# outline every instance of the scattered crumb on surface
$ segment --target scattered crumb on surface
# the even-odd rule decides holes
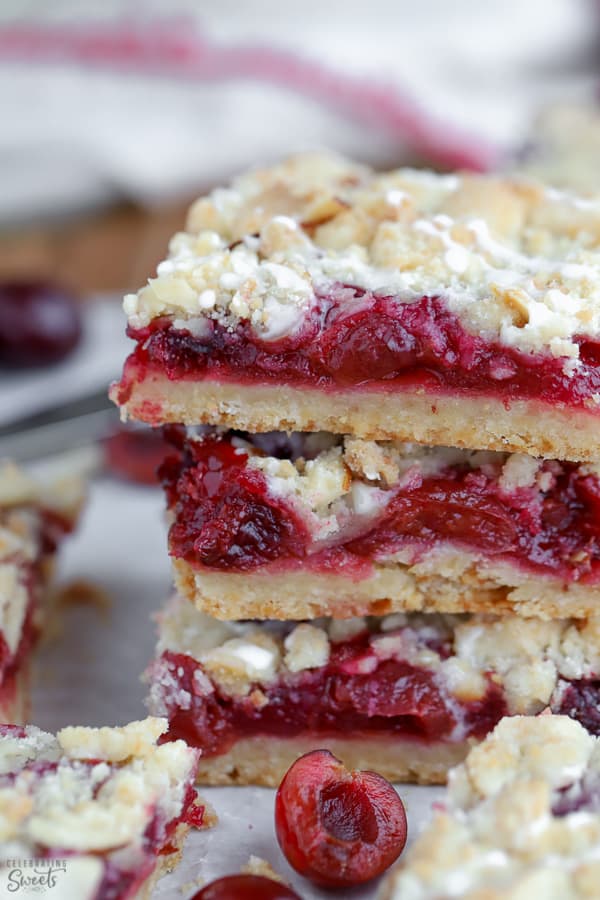
[[[288,885],[283,877],[274,870],[270,863],[258,856],[251,855],[245,865],[241,869],[241,873],[266,877],[283,884]]]
[[[75,579],[57,589],[53,598],[56,610],[76,606],[86,606],[95,607],[106,619],[113,604],[113,598],[104,588],[85,579]]]
[[[206,880],[201,875],[197,878],[189,881],[179,886],[178,890],[180,894],[187,897],[191,896],[206,884]]]
[[[203,822],[201,828],[198,830],[204,830],[209,829],[217,825],[219,821],[218,815],[211,804],[205,800],[205,798],[198,793],[197,800],[198,805],[204,806]]]

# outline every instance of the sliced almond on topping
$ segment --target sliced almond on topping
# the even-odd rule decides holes
[[[333,219],[341,213],[350,208],[349,204],[340,198],[334,195],[317,195],[307,206],[303,212],[302,221],[302,226],[308,229],[314,228],[327,222]]]
[[[529,321],[529,311],[527,302],[527,298],[523,291],[516,289],[508,289],[502,288],[496,285],[492,285],[491,289],[494,296],[503,302],[510,312],[514,325],[520,328],[524,327]]]

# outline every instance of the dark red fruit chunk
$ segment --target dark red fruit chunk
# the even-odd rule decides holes
[[[398,858],[406,843],[407,825],[403,803],[391,784],[374,772],[349,771],[327,750],[317,750],[303,756],[291,766],[278,789],[275,804],[275,824],[278,841],[290,865],[301,874],[317,884],[328,887],[352,886],[365,882],[381,874]]]
[[[194,895],[190,900],[300,900],[299,895],[286,886],[272,879],[256,875],[241,874],[224,877],[214,881],[207,885]]]
[[[127,428],[121,428],[106,439],[103,444],[105,464],[112,474],[131,482],[147,485],[154,485],[158,484],[157,470],[167,455],[173,452],[172,446],[166,442],[161,432],[149,428],[132,430]]]
[[[398,320],[382,313],[379,317],[373,316],[373,309],[366,309],[353,315],[344,317],[324,333],[321,345],[322,364],[327,371],[335,376],[338,383],[356,384],[366,381],[389,378],[416,364],[417,340],[404,329]]]
[[[552,711],[558,714],[567,715],[581,723],[590,734],[600,736],[600,679],[582,679],[569,684],[562,693],[559,706]]]
[[[81,320],[79,307],[75,298],[59,287],[39,282],[7,283],[0,285],[0,366],[17,368],[38,367],[58,362],[68,355],[76,346],[81,336]]]
[[[247,570],[275,559],[283,553],[293,556],[302,551],[306,538],[302,524],[285,504],[269,496],[263,474],[245,467],[246,454],[238,452],[226,441],[211,437],[188,443],[180,461],[169,459],[161,468],[159,473],[165,487],[168,499],[175,512],[175,521],[170,531],[170,547],[173,554],[208,567]]]
[[[585,408],[600,389],[600,342],[579,337],[581,364],[575,372],[564,372],[564,359],[541,353],[527,353],[468,332],[441,296],[424,296],[408,303],[337,283],[316,294],[316,305],[308,324],[293,334],[272,343],[261,340],[246,321],[233,330],[212,321],[205,336],[197,337],[182,329],[175,329],[167,317],[156,319],[150,328],[128,331],[139,344],[128,360],[120,387],[121,402],[126,401],[133,386],[151,370],[163,371],[171,379],[227,378],[241,384],[277,382],[320,387],[370,384],[379,387],[384,395],[395,387],[442,390],[491,395],[509,403],[520,398],[537,398],[550,403],[564,403]]]

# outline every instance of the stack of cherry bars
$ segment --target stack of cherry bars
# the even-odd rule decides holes
[[[600,731],[600,627],[595,617],[600,577],[600,317],[600,205],[523,178],[438,174],[404,169],[381,175],[332,155],[312,154],[244,175],[193,204],[185,232],[176,235],[154,279],[124,302],[130,334],[137,344],[112,395],[126,416],[166,429],[174,450],[161,467],[170,520],[169,543],[178,593],[161,613],[157,657],[148,670],[150,711],[169,720],[169,735],[201,748],[200,777],[203,782],[276,784],[294,758],[314,747],[328,747],[350,767],[374,769],[390,779],[436,782],[506,715],[534,715],[546,708],[577,718],[592,734]]]

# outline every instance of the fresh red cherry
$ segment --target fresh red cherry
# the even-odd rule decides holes
[[[238,874],[224,877],[214,881],[207,885],[194,895],[190,900],[301,900],[298,894],[283,884],[273,879],[261,876],[248,874]]]
[[[75,298],[63,289],[53,285],[40,282],[9,282],[0,285],[0,366],[15,368],[37,367],[58,362],[69,354],[77,344],[81,335],[81,320],[79,307]]]
[[[403,803],[391,784],[378,774],[367,771],[348,771],[341,762],[327,750],[316,750],[301,757],[288,770],[277,792],[275,804],[275,828],[280,846],[291,866],[298,872],[317,884],[328,887],[352,886],[365,882],[381,874],[398,858],[406,843],[407,825]]]

